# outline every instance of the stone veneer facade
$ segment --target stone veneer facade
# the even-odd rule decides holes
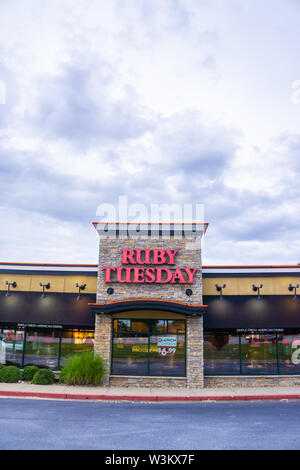
[[[146,235],[128,236],[126,238],[100,237],[98,282],[97,291],[97,303],[108,303],[115,301],[134,299],[153,299],[168,300],[197,305],[202,305],[202,271],[201,250],[199,246],[199,238],[195,236],[194,239],[179,238],[170,236],[168,240],[158,236],[154,238]],[[186,321],[186,377],[118,376],[110,376],[112,345],[112,315],[96,313],[95,326],[95,353],[102,356],[106,364],[107,372],[104,382],[104,386],[141,387],[203,387],[203,316],[182,316]],[[171,266],[172,270],[181,267],[198,268],[193,284],[161,284],[104,282],[104,273],[100,268],[105,267],[121,267],[122,249],[165,249],[178,250],[175,259],[175,265]],[[186,297],[186,288],[191,288],[194,294],[190,297]],[[113,295],[107,295],[107,287],[113,287],[114,291]],[[167,312],[169,318],[178,318],[178,314]],[[171,269],[169,265],[160,265],[160,267],[167,267]],[[150,317],[144,311],[145,319]],[[138,318],[143,318],[140,313]],[[117,318],[123,315],[116,315]]]
[[[270,376],[208,376],[204,377],[204,386],[207,388],[240,388],[263,387],[291,387],[300,385],[300,376],[294,375],[285,376],[275,375]]]

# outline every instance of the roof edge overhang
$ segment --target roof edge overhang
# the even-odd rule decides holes
[[[150,222],[92,222],[93,226],[101,237],[120,236],[128,237],[132,235],[153,236],[183,236],[190,237],[195,236],[199,237],[205,234],[208,228],[209,223],[205,222],[166,222],[168,223],[158,222],[154,223]]]
[[[89,303],[92,313],[103,313],[108,314],[121,313],[134,310],[157,310],[166,311],[178,314],[183,314],[189,316],[200,316],[207,312],[208,305],[193,305],[174,301],[154,299],[129,299],[127,300],[123,300],[105,303]]]

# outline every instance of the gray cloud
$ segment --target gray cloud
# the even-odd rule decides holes
[[[123,99],[114,100],[110,97],[109,86],[114,79],[113,70],[104,63],[97,75],[93,70],[92,66],[75,65],[61,66],[61,73],[54,78],[44,77],[37,81],[36,85],[39,91],[38,104],[38,115],[32,119],[32,124],[44,137],[54,139],[65,139],[83,148],[102,142],[121,141],[138,137],[153,128],[153,123],[142,116],[142,109],[138,106],[134,90],[129,87],[123,89],[125,95]]]
[[[208,179],[215,180],[228,168],[234,157],[237,147],[234,141],[237,131],[233,129],[220,126],[216,124],[209,126],[201,114],[193,111],[188,111],[182,114],[178,114],[168,119],[163,120],[159,125],[155,138],[162,155],[167,155],[170,157],[164,160],[165,167],[175,172],[182,172],[186,178],[190,178],[192,185],[197,177],[196,185],[201,186],[203,180]]]
[[[129,204],[138,202],[145,203],[202,202],[205,206],[206,220],[211,223],[208,235],[215,243],[266,242],[299,237],[298,219],[293,211],[289,216],[280,208],[282,201],[294,203],[299,191],[297,172],[294,165],[294,180],[281,178],[282,190],[275,195],[265,191],[238,190],[228,187],[224,182],[224,176],[231,172],[236,149],[234,139],[237,131],[217,126],[206,126],[199,114],[190,112],[164,119],[158,119],[152,133],[154,145],[153,150],[161,155],[160,160],[142,159],[133,156],[131,162],[135,162],[139,174],[132,174],[121,165],[123,148],[118,153],[114,149],[114,145],[119,139],[113,140],[107,150],[99,158],[99,177],[91,179],[61,172],[47,164],[47,154],[41,160],[38,153],[13,150],[1,150],[0,157],[1,205],[14,210],[23,210],[54,218],[62,223],[67,222],[79,223],[83,227],[87,227],[95,216],[96,209],[99,204],[105,202],[117,204],[118,195],[127,194]],[[284,166],[290,158],[292,163],[298,147],[298,136],[289,139],[281,138],[286,158],[281,160]],[[108,178],[101,178],[101,165],[103,161],[109,162],[115,170],[114,174]],[[169,177],[175,178],[173,192],[167,182]]]
[[[48,217],[57,224],[57,230],[66,223],[79,227],[82,235],[94,217],[97,206],[102,202],[117,203],[119,195],[126,194],[130,203],[180,203],[199,202],[205,205],[206,218],[211,224],[208,232],[207,257],[221,256],[223,260],[233,257],[249,262],[244,256],[260,256],[264,262],[264,249],[257,255],[252,244],[259,243],[265,247],[272,245],[271,256],[281,256],[278,248],[300,239],[298,223],[300,198],[299,163],[300,138],[298,134],[281,136],[271,144],[270,154],[266,155],[257,147],[257,162],[266,159],[264,179],[269,182],[271,172],[276,171],[276,177],[271,173],[277,188],[256,189],[247,181],[234,188],[227,182],[238,180],[243,170],[245,181],[249,165],[245,164],[239,174],[234,171],[238,148],[236,137],[243,136],[235,129],[206,119],[199,111],[203,103],[197,102],[198,109],[190,110],[184,105],[185,87],[191,85],[197,97],[198,78],[205,87],[204,75],[208,80],[216,78],[209,71],[218,72],[218,94],[212,105],[225,94],[232,93],[223,103],[223,107],[247,95],[248,101],[243,101],[245,116],[254,97],[260,106],[266,107],[243,75],[241,89],[237,79],[240,70],[238,66],[251,55],[239,56],[236,36],[218,26],[217,18],[201,23],[202,10],[197,2],[169,1],[124,2],[120,0],[113,9],[116,16],[106,30],[113,33],[103,48],[88,49],[100,38],[101,21],[90,24],[83,8],[75,11],[61,29],[55,22],[50,26],[52,38],[57,28],[64,46],[58,48],[57,62],[49,66],[29,58],[34,36],[27,37],[24,65],[28,85],[31,77],[34,92],[23,109],[21,95],[26,93],[15,71],[8,68],[7,61],[0,66],[0,76],[7,84],[8,105],[0,106],[1,145],[0,156],[0,208],[12,221],[14,214],[29,214],[34,222],[35,240],[43,233],[45,258],[55,240],[55,232],[46,241],[47,231],[39,232],[38,221]],[[170,84],[169,96],[173,96],[173,73],[186,78],[182,83],[182,99],[180,87],[175,86],[174,100],[182,111],[175,114],[167,108],[162,112],[145,109],[143,102],[151,102],[152,94]],[[79,160],[84,161],[90,173],[72,170]],[[23,253],[24,241],[14,235],[15,249]],[[182,40],[177,69],[172,40],[177,46]],[[218,21],[231,27],[230,8],[226,7],[226,18]],[[138,60],[151,63],[144,78]],[[168,58],[169,51],[173,55],[163,74],[156,73]],[[64,163],[66,148],[71,168],[58,164],[58,155]],[[28,224],[26,249],[34,251],[30,241],[30,229]],[[202,73],[189,82],[189,74],[195,73],[195,64]],[[103,12],[96,2],[91,11],[98,16]],[[8,52],[20,47],[13,37]],[[19,50],[14,63],[18,63],[23,51]],[[61,240],[60,249],[63,258],[65,244]],[[22,21],[18,26],[26,39]],[[228,246],[226,253],[217,248],[224,245]],[[296,259],[299,254],[290,250],[291,256]],[[33,55],[39,56],[38,48],[33,48]],[[251,118],[242,122],[251,127]],[[267,53],[262,44],[261,58]],[[11,241],[7,231],[6,248]],[[72,257],[72,247],[68,247],[68,256]],[[139,89],[139,77],[145,86]],[[30,25],[32,20],[29,14],[26,25]],[[225,48],[234,47],[233,55]],[[74,46],[70,45],[71,38],[76,38]],[[184,51],[191,52],[186,61]],[[182,63],[188,70],[182,74]],[[2,39],[4,53],[9,56]],[[77,255],[74,243],[74,262]],[[239,122],[239,115],[231,122]],[[151,70],[156,80],[151,81]],[[46,51],[47,40],[42,44]],[[38,256],[44,255],[41,247]],[[66,235],[66,245],[71,242]],[[236,2],[232,8],[238,11]],[[164,51],[160,57],[160,45]],[[232,115],[237,112],[233,105]],[[54,160],[53,147],[57,153]],[[258,57],[254,48],[253,57]],[[250,42],[243,45],[250,48]]]
[[[1,206],[5,205],[13,210],[16,208],[39,213],[45,216],[55,217],[57,220],[78,222],[88,224],[95,216],[95,210],[100,201],[110,201],[118,188],[117,181],[104,181],[99,178],[99,182],[91,181],[69,174],[61,174],[37,159],[34,154],[7,150],[0,152],[0,184]]]

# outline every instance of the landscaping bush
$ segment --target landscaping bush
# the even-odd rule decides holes
[[[4,364],[0,364],[0,369],[4,368],[6,366]]]
[[[0,369],[0,382],[10,383],[14,383],[18,382],[21,378],[21,372],[18,367],[14,366],[8,366]]]
[[[61,372],[60,378],[60,382],[70,385],[99,385],[105,373],[105,367],[103,359],[99,356],[94,356],[94,354],[89,352],[85,352],[73,356],[68,360],[66,364],[63,368]]]
[[[46,385],[53,384],[55,380],[55,376],[52,370],[46,369],[40,369],[34,374],[32,382],[33,384]]]
[[[32,381],[35,374],[37,372],[40,370],[37,366],[33,365],[34,366],[26,366],[24,369],[23,373],[23,377],[25,380]]]

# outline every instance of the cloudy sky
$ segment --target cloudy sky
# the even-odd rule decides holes
[[[206,221],[210,222],[204,245],[204,264],[300,264],[300,39],[300,0],[0,0],[0,240],[0,261],[97,263],[98,237],[92,226],[99,204],[108,203],[116,204],[120,195],[127,195],[129,203],[204,203]]]

